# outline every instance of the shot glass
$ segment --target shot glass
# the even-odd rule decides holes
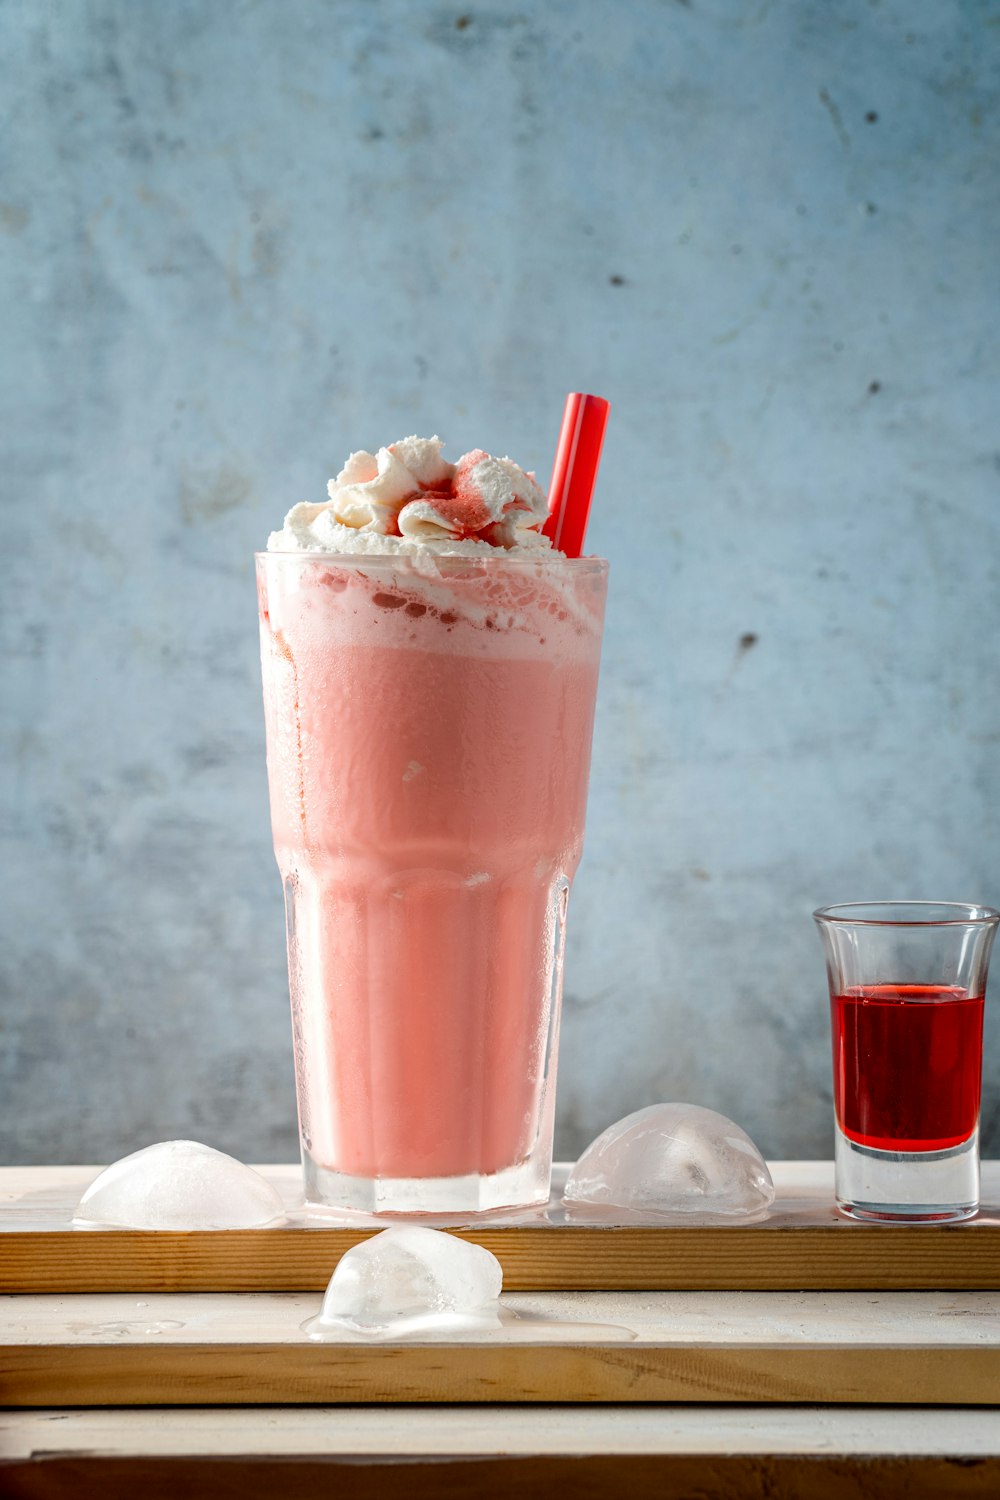
[[[970,1218],[979,1205],[979,1127],[984,999],[989,961],[1000,913],[984,906],[925,902],[897,901],[828,906],[813,913],[825,948],[831,1006],[834,1096],[836,1120],[835,1189],[839,1209],[857,1219],[897,1222],[941,1222]]]

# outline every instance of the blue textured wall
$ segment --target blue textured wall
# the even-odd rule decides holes
[[[592,543],[614,566],[587,851],[574,899],[561,1089],[561,1149],[575,1150],[614,1116],[658,1098],[689,1097],[732,1113],[775,1155],[828,1154],[830,1100],[824,970],[808,913],[819,902],[897,894],[1000,902],[997,658],[1000,454],[997,301],[1000,10],[969,0],[538,0],[420,4],[417,0],[9,1],[0,12],[4,129],[0,246],[6,288],[0,418],[4,438],[2,1039],[0,1153],[9,1160],[101,1159],[163,1136],[192,1135],[254,1159],[293,1155],[294,1116],[279,884],[269,847],[251,552],[293,500],[316,498],[348,449],[436,428],[453,454],[480,443],[548,473],[564,389],[599,389],[615,404]],[[988,1057],[988,1139],[1000,1148],[1000,1020],[991,1017]]]

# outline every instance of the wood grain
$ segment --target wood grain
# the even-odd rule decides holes
[[[423,1406],[216,1408],[153,1407],[0,1411],[0,1456],[21,1459],[50,1452],[99,1453],[110,1458],[189,1456],[276,1458],[310,1455],[353,1459],[531,1456],[644,1455],[786,1455],[966,1457],[1000,1457],[1000,1425],[994,1412],[967,1408],[865,1408],[697,1404],[670,1407],[576,1406],[495,1407]]]
[[[291,1295],[165,1294],[137,1304],[134,1297],[8,1297],[0,1306],[0,1403],[9,1407],[250,1404],[691,1402],[1000,1405],[1000,1297],[987,1293],[896,1293],[873,1297],[830,1293],[559,1293],[533,1297],[504,1294],[506,1323],[498,1329],[386,1341],[340,1331],[335,1342],[316,1344],[306,1339],[301,1323],[317,1310],[318,1298]]]
[[[453,1232],[491,1250],[502,1263],[505,1285],[512,1290],[801,1289],[1000,1289],[1000,1235],[971,1237],[951,1229],[930,1227],[900,1231],[858,1225],[847,1235],[818,1226],[763,1234],[755,1229],[508,1229]],[[0,1292],[200,1291],[322,1290],[344,1252],[368,1234],[339,1229],[314,1232],[276,1229],[219,1234],[107,1231],[98,1235],[6,1234],[0,1244]]]
[[[548,1210],[444,1227],[491,1250],[500,1259],[509,1290],[672,1289],[1000,1289],[1000,1163],[984,1164],[984,1211],[976,1221],[952,1226],[864,1226],[837,1215],[832,1202],[832,1165],[827,1163],[778,1163],[774,1167],[778,1196],[769,1219],[751,1226],[677,1226],[571,1223],[555,1198]],[[261,1168],[289,1202],[289,1225],[261,1230],[184,1233],[73,1229],[71,1219],[76,1200],[98,1168],[3,1169],[0,1173],[0,1292],[203,1291],[321,1290],[344,1251],[388,1222],[326,1221],[309,1216],[295,1202],[297,1168]]]
[[[667,1500],[672,1497],[778,1495],[809,1500],[899,1500],[951,1500],[1000,1494],[1000,1425],[994,1412],[967,1408],[747,1407],[702,1404],[674,1406],[606,1406],[158,1408],[18,1411],[0,1414],[0,1492],[17,1500],[63,1500],[66,1495],[114,1500],[174,1500],[185,1492],[225,1500],[308,1500],[335,1492],[339,1500],[375,1500],[405,1492],[409,1500],[438,1500],[474,1494],[484,1500],[548,1500],[551,1495]]]
[[[345,1458],[230,1459],[223,1463],[211,1457],[110,1458],[100,1454],[73,1455],[54,1453],[0,1467],[1,1492],[10,1500],[175,1500],[182,1494],[208,1500],[311,1500],[334,1493],[338,1500],[396,1500],[404,1492],[408,1500],[508,1500],[550,1500],[554,1494],[588,1500],[683,1500],[711,1495],[716,1500],[741,1500],[747,1496],[777,1496],[793,1500],[933,1500],[993,1500],[1000,1491],[1000,1458],[901,1456],[895,1457],[816,1455],[615,1455],[447,1458],[428,1465],[402,1456],[361,1463]]]
[[[1000,1405],[1000,1348],[953,1346],[919,1349],[858,1344],[848,1347],[629,1345],[290,1345],[246,1344],[235,1348],[216,1345],[60,1346],[7,1346],[0,1356],[0,1399],[7,1406],[81,1406],[339,1403],[596,1402],[730,1402]]]

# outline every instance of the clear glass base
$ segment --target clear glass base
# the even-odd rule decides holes
[[[850,1217],[865,1221],[942,1223],[967,1219],[977,1214],[979,1203],[979,1127],[967,1141],[947,1151],[897,1153],[862,1147],[851,1140],[836,1126],[835,1189],[838,1208]]]
[[[476,1213],[547,1203],[550,1194],[551,1160],[540,1152],[536,1157],[491,1175],[472,1174],[442,1178],[369,1178],[350,1176],[322,1167],[306,1152],[302,1153],[306,1204],[320,1208],[353,1210],[375,1215]]]

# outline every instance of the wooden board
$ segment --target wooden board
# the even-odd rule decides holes
[[[870,1500],[993,1497],[1000,1491],[1000,1426],[995,1413],[966,1409],[746,1408],[706,1405],[669,1408],[444,1408],[432,1407],[35,1411],[0,1413],[0,1493],[15,1500],[87,1500],[174,1500],[182,1494],[245,1500],[310,1500],[335,1493],[339,1500],[368,1500],[405,1494],[411,1500],[475,1494],[481,1500],[548,1500],[554,1494],[657,1500],[697,1495],[779,1495],[811,1500],[843,1500],[845,1494]]]
[[[1000,1405],[1000,1295],[961,1293],[604,1293],[504,1294],[505,1314],[518,1317],[493,1331],[387,1340],[342,1333],[334,1343],[309,1342],[300,1325],[319,1310],[318,1294],[201,1294],[0,1298],[0,1404],[8,1406],[83,1406],[431,1402],[771,1402]]]
[[[546,1209],[455,1220],[430,1220],[491,1249],[501,1261],[508,1290],[668,1289],[1000,1289],[1000,1161],[983,1166],[983,1209],[977,1220],[954,1226],[866,1226],[839,1216],[833,1205],[832,1163],[773,1163],[777,1200],[765,1221],[749,1226],[703,1227],[571,1222],[559,1201],[566,1168],[557,1169],[553,1200]],[[260,1230],[187,1233],[73,1229],[71,1217],[80,1195],[99,1167],[8,1168],[0,1170],[0,1292],[203,1291],[321,1290],[344,1251],[388,1222],[344,1215],[319,1217],[303,1211],[297,1167],[258,1167],[278,1189],[288,1207],[288,1225]]]

